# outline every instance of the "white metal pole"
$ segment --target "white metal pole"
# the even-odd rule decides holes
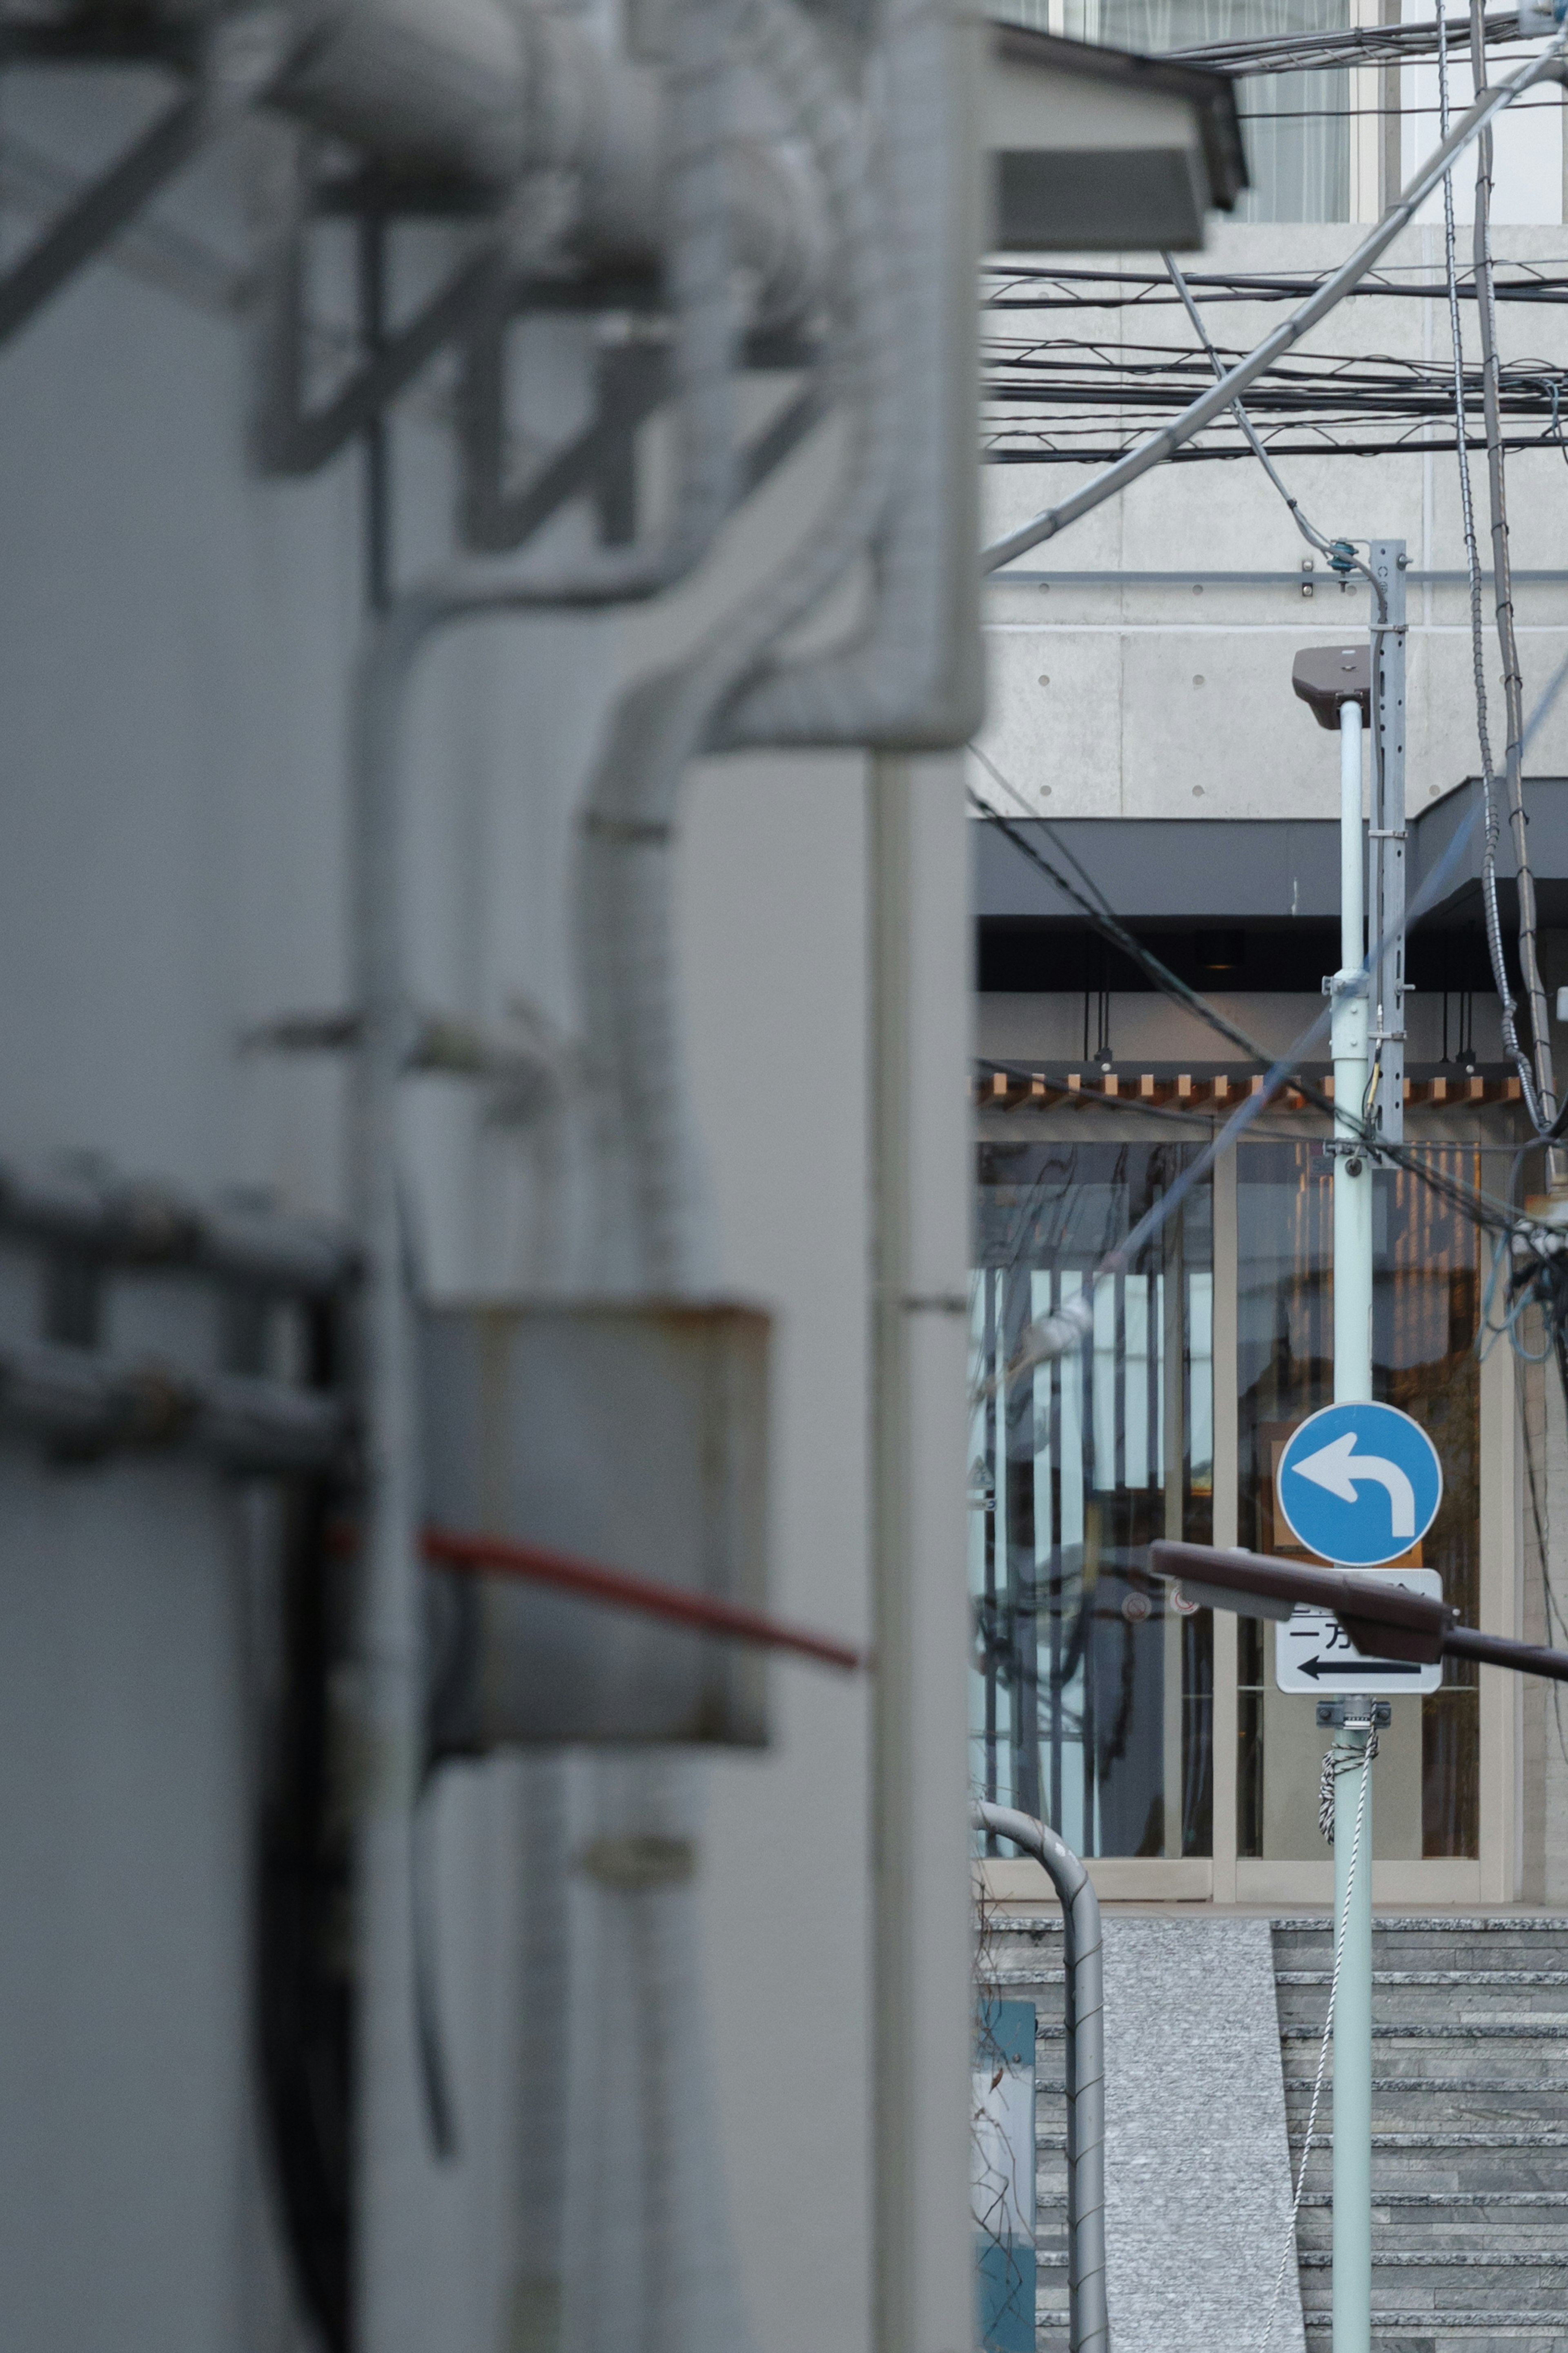
[[[364,1483],[356,1650],[357,1821],[354,1897],[357,1957],[353,2341],[360,2353],[416,2353],[429,2338],[418,2286],[425,2269],[418,2240],[426,2147],[415,2059],[411,1831],[419,1766],[421,1672],[414,1326],[405,1282],[397,1174],[399,1088],[414,1024],[404,958],[402,890],[404,838],[398,730],[404,677],[425,630],[423,616],[402,607],[380,622],[361,665],[355,704],[353,853],[354,966],[363,1031],[354,1078],[351,1165],[357,1225],[366,1261],[362,1321]]]
[[[969,1051],[965,971],[969,845],[961,773],[952,759],[880,756],[873,759],[870,786],[872,1168],[876,1230],[871,1506],[878,1672],[874,1693],[874,1880],[875,2084],[872,2151],[876,2274],[872,2341],[877,2353],[968,2353],[975,2339],[970,2183],[970,1989],[965,1597],[951,1568],[960,1544],[965,1368],[969,1196],[966,1128],[951,1076]]]
[[[1343,1722],[1334,1735],[1335,1926],[1345,1922],[1334,2017],[1331,2276],[1332,2353],[1370,2353],[1372,2284],[1371,2209],[1372,1964],[1372,1789],[1368,1755],[1374,1707],[1371,1699],[1347,1696],[1342,1704]]]
[[[1334,2020],[1332,2181],[1332,2353],[1370,2353],[1371,2300],[1370,2179],[1371,2139],[1372,1800],[1366,1752],[1373,1710],[1369,1700],[1346,1697],[1334,1746],[1345,1757],[1335,1777],[1335,1925],[1345,1924]],[[1342,952],[1332,1010],[1336,1149],[1333,1179],[1333,1356],[1335,1403],[1370,1400],[1372,1396],[1373,1169],[1371,1158],[1355,1145],[1354,1124],[1365,1115],[1368,1087],[1368,989],[1361,970],[1365,954],[1365,849],[1362,806],[1362,709],[1353,698],[1341,704]]]
[[[1368,1083],[1368,996],[1360,970],[1364,957],[1364,839],[1362,808],[1362,713],[1359,702],[1352,699],[1341,704],[1341,810],[1342,940],[1341,972],[1336,976],[1331,1029],[1336,1136],[1333,1190],[1333,1350],[1335,1402],[1371,1398],[1372,1221],[1373,1184],[1370,1159],[1353,1147],[1355,1126],[1363,1115]]]

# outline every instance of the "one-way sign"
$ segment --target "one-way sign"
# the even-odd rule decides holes
[[[1337,1693],[1390,1696],[1434,1692],[1440,1686],[1442,1673],[1441,1661],[1427,1664],[1381,1658],[1365,1658],[1355,1649],[1331,1612],[1298,1604],[1289,1620],[1276,1624],[1276,1683],[1280,1693],[1330,1694]],[[1441,1594],[1441,1577],[1436,1570],[1407,1568],[1384,1572],[1390,1583],[1436,1597]]]

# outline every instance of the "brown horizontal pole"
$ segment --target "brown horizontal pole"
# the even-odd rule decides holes
[[[1532,1645],[1461,1627],[1454,1627],[1444,1636],[1444,1654],[1467,1658],[1515,1672],[1568,1682],[1568,1652]]]
[[[1524,1643],[1455,1624],[1456,1612],[1437,1597],[1416,1594],[1386,1577],[1160,1539],[1149,1546],[1150,1570],[1244,1616],[1272,1606],[1277,1615],[1298,1604],[1326,1609],[1338,1618],[1359,1650],[1366,1651],[1365,1634],[1372,1633],[1391,1656],[1434,1662],[1441,1656],[1464,1657],[1513,1672],[1568,1682],[1568,1652]]]
[[[1389,1629],[1391,1655],[1436,1660],[1457,1613],[1438,1597],[1415,1593],[1384,1575],[1363,1573],[1167,1540],[1158,1540],[1149,1546],[1150,1568],[1156,1574],[1215,1594],[1216,1606],[1233,1608],[1240,1614],[1286,1614],[1297,1604],[1327,1609],[1341,1619]]]

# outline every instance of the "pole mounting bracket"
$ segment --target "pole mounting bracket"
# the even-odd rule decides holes
[[[89,263],[208,142],[263,98],[286,69],[290,54],[279,12],[263,6],[247,8],[220,20],[200,49],[190,55],[152,39],[142,50],[64,50],[6,40],[0,47],[0,65],[62,62],[123,64],[129,57],[190,74],[195,83],[163,111],[100,175],[73,195],[26,250],[0,278],[0,345],[11,339],[85,266]]]
[[[1316,1721],[1321,1728],[1343,1728],[1347,1721],[1346,1707],[1356,1704],[1351,1694],[1339,1698],[1320,1700],[1317,1704]],[[1392,1704],[1386,1698],[1360,1703],[1362,1706],[1371,1706],[1370,1723],[1373,1728],[1387,1728],[1392,1723]],[[1364,1725],[1369,1718],[1359,1715],[1352,1720],[1358,1725]]]

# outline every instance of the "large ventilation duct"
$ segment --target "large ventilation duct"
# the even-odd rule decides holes
[[[499,187],[513,180],[529,159],[530,43],[526,15],[488,0],[300,0],[293,12],[303,44],[298,61],[279,89],[277,103],[406,172],[453,174]]]
[[[294,0],[283,45],[288,61],[268,88],[267,104],[356,148],[395,182],[457,184],[498,206],[531,174],[559,174],[571,188],[560,245],[581,264],[652,269],[662,265],[672,237],[668,195],[666,111],[660,69],[617,56],[581,20],[501,0]],[[779,141],[738,134],[730,142],[730,245],[735,262],[752,280],[755,314],[772,325],[802,317],[820,291],[826,237],[810,177]],[[197,39],[226,13],[202,0],[154,0],[154,17],[177,40]]]

